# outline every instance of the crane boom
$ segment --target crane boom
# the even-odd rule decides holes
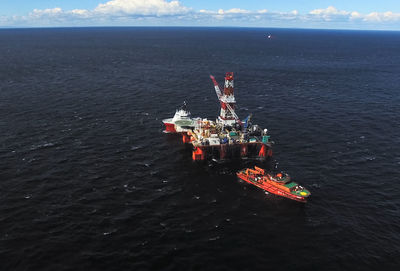
[[[213,81],[215,90],[219,101],[221,100],[222,94],[222,93],[216,80],[214,76],[212,75],[210,75],[211,80]]]

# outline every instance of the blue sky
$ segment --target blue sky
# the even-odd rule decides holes
[[[0,0],[0,27],[85,26],[112,26],[116,25],[127,26],[145,25],[186,26],[240,26],[263,27],[291,27],[314,28],[365,29],[377,29],[400,30],[400,0],[321,0],[317,1],[311,0],[266,1],[258,0],[183,0],[177,1],[165,0],[18,0]]]

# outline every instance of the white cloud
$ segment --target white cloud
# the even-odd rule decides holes
[[[228,19],[233,19],[246,18],[251,12],[247,10],[236,8],[231,8],[233,9],[226,10],[220,9],[216,12],[207,13],[214,16],[211,17],[214,18],[220,21]]]
[[[238,8],[234,8],[230,9],[226,11],[224,11],[224,13],[229,14],[246,14],[251,13],[250,11]]]
[[[351,12],[343,10],[339,10],[332,6],[330,6],[324,9],[315,9],[310,11],[309,14],[309,18],[312,20],[331,21],[347,21],[351,15]]]
[[[210,10],[201,9],[200,11],[199,9],[199,13],[208,14],[212,14],[215,12]]]
[[[86,18],[90,17],[91,13],[87,10],[81,9],[75,9],[70,11],[71,14],[79,17]]]
[[[119,14],[128,15],[154,15],[156,16],[171,15],[186,14],[190,9],[181,5],[179,1],[173,1],[169,2],[164,0],[112,0],[103,4],[99,4],[94,10],[95,13],[100,13],[110,15],[121,15]]]
[[[358,12],[354,11],[350,13],[350,19],[353,20],[361,19],[362,17],[362,15]]]
[[[400,13],[394,13],[390,11],[382,13],[374,12],[370,13],[367,15],[363,17],[364,22],[365,21],[378,22],[399,21],[400,21]]]
[[[151,23],[150,19],[154,21],[169,17],[180,19],[182,15],[192,13],[191,9],[182,5],[179,1],[155,0],[113,0],[100,4],[92,10],[81,9],[63,10],[59,7],[46,9],[35,9],[26,16],[3,16],[0,20],[0,27],[5,26],[52,26],[85,25],[109,25],[120,23],[128,25],[137,22],[147,21]]]
[[[348,11],[338,10],[335,7],[331,6],[327,7],[329,8],[323,9],[315,9],[309,12],[310,14],[323,16],[340,15],[348,15],[349,13]]]
[[[219,26],[226,25],[248,26],[299,27],[334,27],[338,25],[345,28],[347,24],[354,28],[366,26],[377,28],[388,25],[400,29],[400,13],[386,12],[381,13],[373,12],[366,14],[362,14],[356,11],[339,10],[332,6],[325,8],[315,9],[306,14],[301,14],[296,10],[288,12],[272,12],[265,9],[254,11],[237,8],[213,10],[202,9],[197,11],[183,5],[179,1],[173,0],[103,0],[104,2],[90,10],[83,9],[63,10],[61,8],[35,9],[26,16],[0,16],[0,26],[61,26],[114,25],[211,25]]]
[[[39,18],[44,16],[55,17],[60,15],[64,13],[63,12],[62,9],[57,7],[58,8],[46,9],[42,10],[38,9],[34,9],[33,12],[30,13],[30,16],[33,17]]]
[[[41,9],[35,9],[30,13],[26,16],[22,16],[15,18],[25,22],[29,21],[34,22],[47,22],[52,23],[61,22],[67,22],[71,20],[75,20],[91,18],[94,15],[90,11],[81,9],[76,9],[68,11],[65,11],[58,7],[55,8],[39,10]]]
[[[393,22],[400,22],[400,13],[394,13],[390,11],[381,13],[377,12],[372,12],[368,14],[362,14],[356,11],[351,12],[343,10],[339,10],[332,6],[325,9],[316,9],[309,12],[310,19],[319,19],[325,21],[333,21],[331,20],[346,22],[374,22],[378,23]]]

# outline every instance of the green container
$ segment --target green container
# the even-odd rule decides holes
[[[286,187],[290,189],[298,185],[296,184],[298,183],[293,182],[289,182],[291,183],[285,184],[285,188]]]
[[[270,136],[263,136],[262,141],[264,143],[268,143],[269,141]]]

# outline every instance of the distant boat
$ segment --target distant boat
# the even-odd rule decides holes
[[[273,38],[271,37],[273,36],[269,34],[267,37],[269,39]]]

